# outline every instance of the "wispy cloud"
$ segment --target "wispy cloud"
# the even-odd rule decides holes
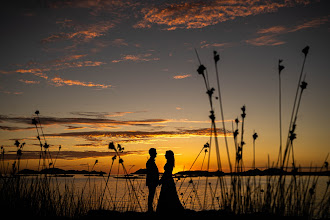
[[[6,126],[0,126],[0,130],[11,131],[17,131],[28,130],[35,129],[35,127],[22,127]]]
[[[257,46],[274,46],[281,45],[287,43],[284,41],[280,41],[282,40],[277,39],[277,36],[273,34],[269,35],[266,35],[259,37],[247,40],[245,42],[252,45]]]
[[[79,80],[75,80],[65,79],[57,76],[52,78],[49,77],[49,73],[53,71],[64,70],[62,69],[72,68],[95,67],[100,66],[106,64],[105,62],[88,60],[79,60],[87,56],[87,54],[70,54],[53,60],[42,62],[31,61],[23,65],[16,65],[20,67],[15,70],[7,71],[1,70],[0,73],[5,74],[31,74],[37,77],[42,78],[47,81],[31,80],[19,79],[20,82],[27,84],[36,84],[45,83],[56,86],[62,86],[66,85],[71,86],[75,86],[92,87],[102,89],[110,88],[111,85],[102,84],[98,84],[93,82],[83,82]]]
[[[77,80],[72,80],[64,79],[60,77],[55,77],[51,79],[51,82],[55,84],[54,85],[59,87],[60,86],[68,85],[69,86],[75,86],[92,87],[100,88],[104,89],[109,88],[112,86],[110,85],[100,84],[96,84],[92,82],[84,82]]]
[[[175,79],[182,79],[186,78],[191,77],[191,74],[180,74],[172,77]]]
[[[256,33],[261,34],[279,34],[284,33],[288,31],[286,27],[282,26],[273,26],[273,27],[262,29],[261,29]]]
[[[56,155],[56,158],[59,159],[72,160],[76,159],[93,158],[106,157],[110,157],[115,155],[115,152],[111,151],[58,151],[60,152],[55,151],[51,151],[52,154]],[[22,160],[29,159],[39,159],[40,157],[40,151],[27,151],[25,150],[21,158]],[[8,155],[7,153],[4,158],[6,160],[15,160],[17,156],[15,151],[8,151]],[[142,154],[146,152],[144,151],[125,151],[121,153],[121,156],[136,154]]]
[[[185,129],[174,131],[97,131],[75,132],[68,132],[60,133],[46,134],[46,136],[51,137],[78,137],[83,138],[89,141],[92,140],[89,138],[96,138],[96,140],[107,139],[111,138],[111,139],[116,141],[127,140],[134,141],[155,139],[160,138],[179,138],[203,136],[208,137],[212,134],[210,128],[202,128],[200,129]],[[219,135],[223,135],[222,129],[217,129]],[[231,135],[230,131],[227,135]]]
[[[43,73],[48,71],[51,69],[47,68],[29,68],[25,69],[19,69],[14,72],[26,74],[24,73],[30,73],[38,77],[39,77],[43,78],[47,80],[48,78],[47,74]]]
[[[88,42],[94,38],[102,36],[112,28],[115,26],[113,22],[109,21],[101,21],[96,23],[85,25],[80,25],[72,23],[73,24],[69,25],[66,23],[64,25],[60,23],[63,27],[63,28],[70,29],[65,32],[61,32],[56,34],[53,34],[48,37],[41,40],[41,43],[44,44],[60,41],[65,40],[72,40],[75,44],[84,43]]]
[[[109,117],[120,117],[124,116],[128,114],[143,113],[147,111],[134,111],[116,112],[85,112],[81,111],[79,112],[70,112],[70,114],[81,116],[88,117],[104,118]]]
[[[288,32],[295,32],[303,29],[310,28],[315,28],[320,26],[329,22],[330,15],[322,17],[321,17],[313,19],[314,20],[304,22],[303,24],[299,25],[296,26],[291,29],[288,30]]]
[[[200,43],[200,47],[203,48],[216,48],[214,47],[225,48],[231,47],[235,44],[233,43],[212,43],[205,41],[201,41]]]
[[[222,22],[234,19],[238,17],[243,17],[256,15],[266,13],[276,12],[279,8],[295,6],[299,4],[309,4],[310,0],[286,0],[274,1],[252,0],[240,1],[242,0],[222,0],[206,1],[190,0],[188,1],[175,1],[175,3],[166,3],[160,4],[158,3],[152,6],[146,7],[142,10],[143,15],[143,19],[134,25],[135,28],[149,28],[155,24],[160,25],[167,30],[174,30],[180,28],[188,29],[201,28],[216,24]]]
[[[330,16],[325,16],[323,17],[315,18],[309,21],[305,21],[304,23],[291,27],[282,26],[280,25],[267,28],[261,29],[257,31],[257,34],[261,35],[263,35],[258,37],[251,39],[246,40],[245,42],[256,46],[274,46],[281,45],[287,43],[284,41],[279,39],[279,36],[290,33],[296,32],[305,29],[318,27],[329,22],[329,18]]]
[[[2,93],[7,94],[11,95],[10,94],[17,95],[21,95],[24,93],[22,92],[18,92],[14,91],[13,93],[13,91],[1,90],[0,91]]]
[[[140,62],[157,61],[160,59],[156,57],[153,57],[151,53],[147,53],[145,54],[128,55],[124,55],[120,58],[122,59],[114,60],[112,60],[112,63],[117,63],[125,61]]]
[[[99,126],[104,125],[138,125],[136,126],[143,125],[150,125],[158,123],[164,123],[169,121],[170,120],[162,119],[154,119],[132,120],[117,120],[106,118],[99,118],[79,117],[40,117],[40,121],[41,120],[43,125],[71,125],[71,126],[84,124],[85,125]],[[3,122],[19,123],[31,125],[31,117],[25,117],[19,116],[15,117],[3,115],[0,115],[0,121]]]
[[[106,12],[107,13],[116,15],[118,17],[126,17],[130,16],[130,13],[124,13],[122,12],[128,9],[130,9],[134,10],[134,9],[141,4],[139,1],[129,0],[121,1],[123,0],[104,0],[100,1],[86,0],[72,0],[68,1],[51,1],[49,5],[49,7],[56,8],[68,8],[66,7],[75,8],[83,8],[88,9],[90,15],[98,16],[102,13]]]
[[[26,84],[38,84],[41,82],[39,81],[27,80],[21,79],[19,81]]]

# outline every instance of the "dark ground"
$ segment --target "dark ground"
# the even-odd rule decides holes
[[[284,220],[308,220],[308,217],[286,216],[279,216],[260,213],[237,215],[230,213],[226,213],[222,211],[198,211],[198,212],[190,210],[185,210],[184,213],[172,213],[160,214],[156,213],[136,212],[121,212],[102,210],[93,210],[81,219],[85,220],[94,219],[100,220],[107,219],[107,220],[112,219],[133,219],[131,218],[138,219],[166,219],[170,220],[183,219],[187,220],[196,219],[200,219],[204,220],[208,219],[235,220],[249,219],[258,220],[275,220],[279,219]]]

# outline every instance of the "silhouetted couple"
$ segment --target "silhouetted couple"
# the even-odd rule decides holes
[[[153,202],[156,189],[157,185],[162,185],[158,201],[156,212],[163,214],[170,214],[183,212],[184,209],[178,197],[176,187],[174,180],[172,176],[172,172],[175,165],[174,153],[170,150],[166,152],[165,157],[167,161],[164,167],[164,172],[161,179],[159,181],[159,174],[157,166],[155,160],[157,153],[155,148],[150,148],[149,151],[150,157],[146,164],[147,171],[146,184],[149,190],[148,201],[148,212],[153,212]]]

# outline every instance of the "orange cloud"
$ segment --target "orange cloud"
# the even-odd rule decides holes
[[[27,84],[39,84],[40,82],[40,81],[26,80],[20,79],[19,81],[24,83]]]
[[[79,54],[75,55],[68,55],[60,59],[57,59],[51,62],[57,63],[66,62],[68,61],[77,60],[86,56],[88,55],[86,54]]]
[[[159,58],[153,57],[152,58],[152,54],[148,53],[146,54],[129,55],[126,55],[122,56],[122,58],[118,60],[114,60],[111,62],[116,63],[117,63],[125,61],[142,62],[155,61],[159,60]]]
[[[20,69],[16,70],[16,72],[21,73],[33,73],[42,72],[43,70],[38,68],[34,68],[32,69]],[[48,68],[47,70],[49,70]]]
[[[70,160],[88,158],[92,158],[107,157],[114,156],[116,153],[112,151],[57,151],[59,152],[54,151],[50,151],[51,153],[56,154],[56,158],[59,159],[63,159]],[[23,160],[28,159],[39,159],[40,151],[24,151],[24,153],[21,159]],[[134,154],[141,154],[145,152],[140,150],[139,150],[137,151],[125,151],[121,153],[121,156],[129,155]],[[6,155],[5,160],[15,160],[16,158],[16,153],[11,151],[9,151]],[[92,144],[85,144],[83,145],[75,145],[78,146],[95,146]]]
[[[115,141],[129,140],[131,142],[143,140],[148,140],[158,138],[175,138],[198,137],[209,137],[211,134],[211,128],[201,128],[199,129],[191,129],[175,131],[110,131],[93,131],[71,132],[59,133],[49,134],[45,134],[45,136],[54,137],[77,137],[84,138],[87,140],[99,141],[106,137],[107,141],[110,138],[115,139]],[[217,129],[218,135],[220,136],[224,135],[222,129]],[[227,137],[233,134],[228,132]]]
[[[93,39],[100,36],[104,35],[107,31],[115,26],[113,22],[107,21],[103,21],[101,22],[100,22],[88,25],[76,25],[72,24],[69,26],[65,22],[65,27],[69,27],[74,29],[73,31],[69,32],[62,32],[57,34],[53,34],[48,37],[41,40],[41,43],[46,44],[44,43],[49,43],[62,40],[72,40],[76,42],[74,43],[88,42]]]
[[[191,77],[191,74],[187,74],[183,75],[178,75],[172,77],[175,79],[182,79],[186,78]]]
[[[275,26],[268,28],[259,30],[257,33],[260,34],[278,34],[282,33],[287,32],[287,28],[282,26]]]
[[[22,92],[13,92],[0,90],[0,92],[4,93],[5,94],[9,94],[20,95],[24,93]]]
[[[325,23],[329,22],[329,18],[330,16],[325,16],[320,18],[316,18],[310,21],[304,22],[303,24],[297,25],[293,27],[275,26],[269,28],[261,29],[256,33],[264,35],[253,39],[246,40],[245,42],[256,46],[274,46],[284,44],[285,42],[278,39],[277,39],[279,35],[286,34],[298,31],[303,29],[312,28],[318,27]]]
[[[57,70],[65,68],[71,68],[82,67],[86,67],[99,66],[105,64],[104,62],[98,61],[78,61],[76,62],[60,62],[53,65],[56,69]]]
[[[287,32],[293,32],[301,30],[301,29],[312,28],[318,27],[330,21],[329,20],[330,15],[327,16],[325,16],[320,18],[316,18],[310,21],[308,21],[300,25],[298,25]]]
[[[95,84],[91,82],[83,82],[76,80],[66,80],[59,77],[56,77],[50,80],[52,81],[50,82],[54,83],[55,86],[62,86],[67,85],[71,86],[73,85],[77,86],[92,87],[98,87],[103,89],[112,87],[110,86],[112,85],[96,84]]]
[[[174,30],[180,28],[190,29],[201,28],[237,18],[266,13],[275,12],[280,8],[285,7],[291,7],[300,4],[309,4],[310,0],[290,0],[274,1],[252,0],[240,1],[242,0],[217,0],[213,1],[179,1],[179,3],[165,4],[156,5],[152,7],[147,7],[142,10],[143,15],[143,19],[133,26],[136,28],[150,28],[153,24],[164,25],[166,30]]]
[[[257,46],[275,46],[285,44],[285,42],[283,41],[278,40],[276,37],[276,35],[266,35],[264,36],[259,37],[252,39],[246,40],[245,42],[249,44],[251,44]]]
[[[133,8],[133,9],[137,6],[141,4],[139,1],[127,0],[124,1],[120,0],[101,0],[96,1],[92,0],[71,0],[69,1],[52,1],[49,3],[49,7],[58,8],[64,8],[68,7],[75,8],[83,8],[88,9],[88,10],[91,15],[98,16],[103,12],[114,14],[120,17],[128,16],[129,14],[125,14],[121,13],[126,9],[129,8]]]
[[[208,43],[207,41],[203,41],[199,44],[201,44],[201,48],[219,47],[223,48],[225,47],[229,47],[233,46],[233,43]]]
[[[38,68],[33,68],[29,69],[19,69],[14,72],[21,73],[31,73],[36,76],[46,79],[48,79],[48,76],[44,73],[42,72],[47,71],[48,71],[51,69],[45,68],[42,69]]]

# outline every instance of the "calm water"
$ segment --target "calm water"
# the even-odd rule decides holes
[[[145,185],[145,180],[143,176],[136,179],[123,179],[110,177],[107,187],[105,188],[107,176],[101,177],[88,177],[81,175],[76,175],[73,177],[60,177],[52,178],[53,183],[57,185],[60,191],[64,192],[65,188],[70,189],[74,191],[75,196],[83,196],[89,200],[95,207],[99,206],[103,193],[104,193],[102,204],[104,208],[113,210],[124,211],[132,210],[133,211],[146,211],[147,207],[147,203],[148,189]],[[192,177],[194,178],[186,177],[188,178],[175,179],[179,197],[183,205],[187,208],[195,210],[210,209],[217,209],[221,208],[221,191],[218,177]],[[241,177],[242,190],[246,191],[247,182],[250,181],[250,185],[252,189],[251,198],[256,195],[262,197],[267,185],[267,176],[257,177]],[[323,197],[330,177],[319,177],[315,191],[316,195],[316,202],[319,202]],[[308,189],[310,188],[314,177],[297,177],[297,183],[302,183],[306,186],[309,180],[309,185]],[[231,176],[226,176],[222,178],[223,182],[223,189],[230,189]],[[161,186],[157,187],[155,199],[155,209],[156,207]],[[287,175],[285,184],[289,185],[292,177]],[[278,177],[272,177],[272,182]]]

